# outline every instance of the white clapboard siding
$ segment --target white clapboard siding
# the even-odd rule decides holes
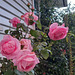
[[[32,7],[32,4],[34,4],[34,0],[0,0],[0,40],[2,40],[4,34],[4,32],[6,29],[9,29],[11,27],[11,29],[15,29],[12,27],[12,25],[10,25],[9,20],[12,19],[13,17],[18,17],[20,19],[21,15],[25,14],[27,12],[30,10],[28,9],[27,4],[30,3],[30,7]],[[24,23],[24,21],[20,21]],[[33,3],[32,3],[33,2]],[[34,6],[34,5],[33,5]]]
[[[21,15],[22,15],[29,11],[27,5],[29,2],[31,6],[30,7],[32,7],[32,4],[34,4],[34,0],[0,0],[0,40],[2,40],[2,39],[5,33],[4,32],[5,30],[11,28],[11,29],[14,29],[12,26],[12,25],[10,25],[9,20],[12,19],[13,17],[18,17],[20,19]],[[0,57],[4,57],[0,54]],[[24,21],[20,21],[24,23]],[[35,6],[33,5],[33,6]],[[33,2],[33,3],[32,2]]]

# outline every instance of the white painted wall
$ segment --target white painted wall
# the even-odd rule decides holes
[[[18,16],[21,17],[19,16],[24,15],[18,11],[8,4],[2,0],[0,0],[0,6],[1,6],[12,12]],[[13,0],[5,0],[7,1],[14,6],[24,13],[28,12],[25,10],[20,6]],[[0,14],[12,19],[14,16],[15,18],[15,16],[11,14],[0,8]],[[6,19],[0,16],[0,23],[5,24],[9,26],[10,26],[9,20]],[[28,7],[20,0],[15,0],[22,5],[22,6],[28,10]],[[0,25],[0,30],[4,29],[2,30],[4,31],[0,31],[0,32],[4,32],[7,28],[8,29],[10,28],[6,27]],[[0,40],[4,37],[2,36],[4,35],[0,34]],[[27,0],[23,0],[26,4],[28,4]],[[31,0],[28,0],[31,4],[32,3]],[[22,21],[21,21],[21,22],[25,23]],[[12,25],[11,24],[11,26],[12,26]]]

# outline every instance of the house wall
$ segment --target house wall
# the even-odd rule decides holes
[[[29,9],[28,8],[26,4],[30,3],[30,7],[32,7],[32,4],[35,4],[31,2],[34,2],[34,0],[33,1],[31,0],[0,0],[0,40],[2,40],[3,36],[5,33],[4,32],[5,30],[11,28],[9,29],[14,29],[10,23],[9,24],[9,20],[13,18],[14,17],[18,17],[20,20],[21,15],[22,15],[27,12],[28,12]],[[23,23],[24,23],[24,21],[20,21]],[[34,6],[35,5],[33,5],[33,6]]]

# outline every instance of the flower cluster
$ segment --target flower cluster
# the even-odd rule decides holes
[[[19,40],[14,37],[16,36],[12,37],[14,35],[10,36],[12,35],[6,35],[2,38],[4,39],[0,42],[0,50],[1,54],[5,56],[8,60],[12,60],[12,61],[14,64],[15,67],[16,65],[18,70],[24,72],[22,71],[28,72],[32,70],[36,65],[37,64],[39,63],[39,60],[36,55],[35,52],[32,52],[33,48],[31,44],[31,40],[27,39],[21,39],[19,42]],[[65,27],[65,24],[64,24],[60,26],[58,26],[58,23],[54,23],[50,25],[49,30],[48,37],[49,35],[50,39],[55,40],[60,40],[65,38],[68,32],[68,27]],[[32,12],[28,12],[21,16],[21,19],[25,21],[24,22],[28,25],[33,25],[38,22],[37,19],[38,21],[38,16],[34,15],[34,9],[32,6]],[[18,28],[19,28],[21,27],[17,27],[18,23],[19,23],[21,24],[20,26],[23,24],[20,23],[20,19],[19,19],[16,17],[15,17],[9,21],[12,25],[13,27],[17,28],[17,33],[21,32],[20,36],[21,34],[22,36],[22,32],[25,32],[20,29],[20,32]],[[25,36],[28,34],[28,30],[25,31],[26,35]],[[45,72],[44,71],[43,75],[47,74]],[[66,54],[65,50],[64,49],[64,54]],[[31,4],[26,5],[29,7],[30,5]],[[31,32],[29,36],[30,38],[31,36]],[[22,29],[25,27],[23,25]],[[38,34],[34,32],[33,34]],[[38,26],[36,27],[41,27],[42,26]],[[43,31],[39,31],[40,33]],[[23,37],[21,38],[25,38],[27,37]],[[12,33],[14,32],[12,31],[11,31]],[[36,36],[32,37],[35,38],[35,37]],[[38,24],[40,24],[39,22]],[[42,28],[38,28],[40,29]],[[28,29],[28,26],[27,27]]]
[[[34,15],[34,13],[32,12],[28,12],[21,16],[21,18],[25,20],[23,21],[28,25],[34,25],[36,23],[33,21],[37,21],[38,20],[38,16]]]
[[[27,72],[31,70],[35,67],[35,65],[39,63],[39,62],[38,58],[37,58],[35,53],[31,51],[33,50],[33,49],[31,45],[31,41],[27,39],[21,39],[20,41],[15,38],[13,38],[13,37],[9,35],[6,35],[2,38],[4,39],[0,42],[0,46],[1,54],[4,55],[7,59],[11,59],[14,64],[14,66],[17,66],[17,68],[19,71],[23,71]]]
[[[32,12],[28,12],[23,15],[21,15],[21,19],[23,19],[26,24],[29,25],[34,25],[36,23],[34,22],[38,20],[38,16],[34,15],[34,13]],[[9,21],[12,25],[13,27],[17,27],[17,24],[20,23],[20,19],[16,17],[15,17]]]
[[[16,68],[20,71],[24,71],[27,72],[32,70],[35,66],[35,65],[39,63],[39,60],[36,55],[35,52],[32,52],[33,48],[31,44],[31,40],[27,39],[21,39],[20,41],[14,37],[13,37],[10,35],[6,35],[2,38],[4,39],[0,42],[0,50],[1,54],[7,58],[9,60],[13,60],[11,61],[15,64],[13,65],[18,67]],[[33,13],[34,9],[34,7],[31,8],[32,12],[28,12],[21,16],[21,19],[25,21],[24,22],[28,25],[33,25],[36,23],[34,22],[38,20],[38,16],[34,15],[34,11]],[[16,17],[14,17],[14,18],[9,20],[9,21],[12,25],[13,27],[17,28],[18,22],[20,25],[20,19]],[[30,4],[28,3],[27,5],[30,11]]]

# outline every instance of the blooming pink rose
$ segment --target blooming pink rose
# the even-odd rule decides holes
[[[64,27],[66,26],[64,24],[60,26],[58,26],[58,23],[54,23],[50,25],[49,31],[48,36],[49,34],[50,39],[55,40],[60,40],[65,38],[68,32],[68,27]]]
[[[17,58],[18,59],[13,59],[13,62],[16,67],[17,65],[17,69],[20,71],[23,71],[28,72],[32,70],[36,65],[37,63],[38,65],[39,61],[34,52],[22,51],[21,51]]]
[[[12,23],[13,27],[17,27],[17,24],[21,22],[20,21],[17,17],[15,17],[8,22]]]
[[[32,15],[34,18],[34,19],[32,20],[37,21],[38,20],[38,16],[34,15],[34,13],[32,12],[28,12],[26,13],[20,17],[23,18],[25,23],[28,25],[29,25],[29,21],[33,19],[31,19],[28,17]],[[32,25],[36,24],[35,23],[34,21]]]
[[[29,49],[31,52],[33,49],[33,47],[31,45],[31,40],[27,39],[21,39],[20,41],[21,45],[25,46],[22,48],[26,50],[27,49]]]
[[[5,35],[3,38],[3,39],[0,44],[0,49],[1,47],[0,51],[1,49],[1,54],[7,57],[7,59],[11,59],[15,58],[18,53],[19,53],[20,49],[20,45],[19,41],[15,38],[13,38],[13,37],[9,35]]]
[[[28,49],[21,49],[17,55],[17,57],[11,61],[14,63],[14,67],[16,65],[17,61],[17,59],[21,57],[22,55],[26,55],[32,52]]]

